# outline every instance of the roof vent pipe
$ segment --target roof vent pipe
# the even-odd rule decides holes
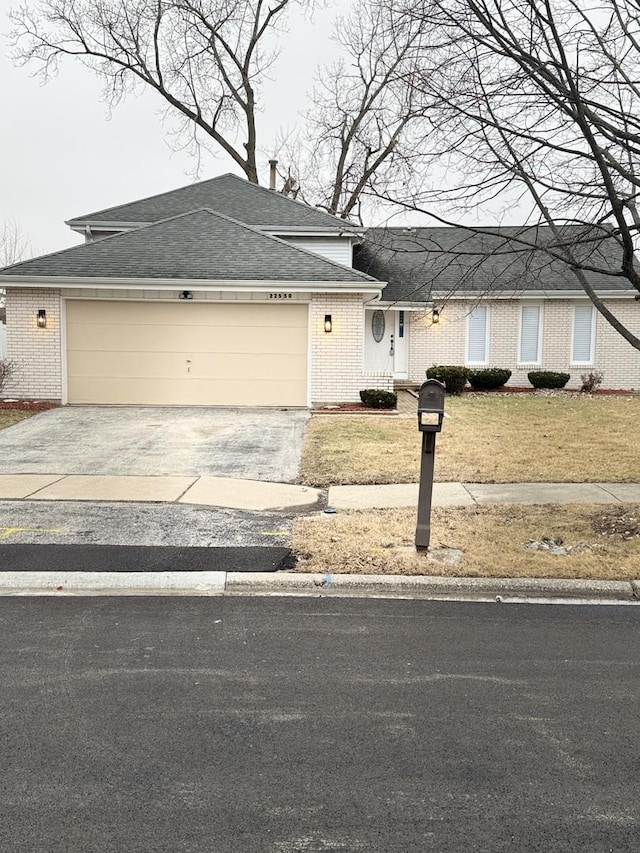
[[[269,159],[270,171],[270,189],[275,191],[276,187],[277,170],[277,166],[278,162],[276,159]]]

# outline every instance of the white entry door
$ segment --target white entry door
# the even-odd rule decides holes
[[[408,332],[407,315],[405,311],[389,309],[365,310],[365,372],[371,374],[390,374],[397,379],[406,379],[408,375]]]

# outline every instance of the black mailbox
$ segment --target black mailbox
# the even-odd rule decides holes
[[[444,384],[434,379],[429,379],[422,384],[419,391],[418,408],[418,423],[420,431],[434,433],[441,432],[444,415],[445,387]]]

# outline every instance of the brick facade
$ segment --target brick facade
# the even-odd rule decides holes
[[[393,390],[393,377],[389,374],[364,373],[364,310],[363,297],[359,295],[316,294],[312,296],[310,316],[311,355],[311,399],[313,403],[330,403],[359,401],[359,391],[365,388],[377,388],[385,390]],[[332,318],[332,332],[327,334],[324,330],[324,318],[328,313]]]
[[[62,400],[61,311],[60,291],[56,289],[28,289],[8,288],[6,295],[7,358],[16,364],[16,375],[3,394],[21,399],[37,399]],[[47,326],[43,330],[37,326],[37,314],[39,309],[46,310]]]
[[[596,312],[595,355],[592,366],[571,365],[573,309],[576,304],[589,304],[586,300],[557,299],[536,303],[526,300],[483,300],[489,311],[489,338],[487,366],[505,367],[512,370],[512,376],[508,384],[512,386],[529,387],[527,372],[537,369],[569,372],[571,377],[567,388],[580,388],[582,374],[597,369],[605,375],[601,387],[611,389],[640,390],[640,353],[634,349]],[[442,310],[439,323],[433,326],[429,312],[414,311],[410,314],[409,361],[409,380],[418,383],[424,381],[426,368],[435,364],[465,364],[466,320],[475,303],[452,299]],[[520,309],[523,304],[542,304],[543,338],[540,364],[519,364]],[[633,300],[610,300],[606,304],[627,328],[640,337],[640,305]]]
[[[488,366],[508,367],[513,372],[509,385],[528,387],[527,372],[532,369],[563,370],[572,374],[568,388],[579,388],[581,374],[595,368],[604,374],[603,388],[640,390],[640,355],[596,312],[595,357],[593,366],[571,366],[571,337],[574,300],[558,299],[543,302],[543,345],[540,365],[518,365],[520,322],[520,306],[532,302],[515,300],[488,300],[489,324]],[[364,366],[364,305],[362,296],[355,294],[315,294],[310,298],[310,393],[313,404],[358,401],[360,390],[367,387],[391,389],[394,382],[389,374],[366,374]],[[15,379],[4,395],[24,399],[62,399],[63,379],[61,292],[55,289],[9,288],[7,292],[7,357],[16,363],[18,371]],[[466,318],[474,303],[453,299],[443,307],[440,323],[434,325],[428,311],[407,312],[409,339],[409,380],[418,383],[424,381],[426,368],[434,364],[465,364]],[[640,336],[640,304],[630,300],[611,300],[608,305],[628,328]],[[42,307],[47,311],[47,328],[39,329],[36,322],[37,313]],[[332,333],[324,332],[325,314],[332,315]],[[124,294],[113,292],[109,296],[122,298]],[[102,291],[100,298],[110,298]]]

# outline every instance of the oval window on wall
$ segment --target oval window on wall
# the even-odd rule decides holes
[[[378,343],[382,341],[385,333],[385,318],[383,310],[374,310],[371,321],[371,328],[374,341]]]

